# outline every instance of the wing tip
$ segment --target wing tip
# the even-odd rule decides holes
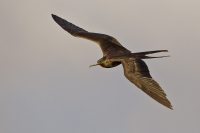
[[[174,110],[172,106],[167,108],[170,108],[168,109]]]
[[[166,101],[164,102],[156,101],[168,108],[172,110],[174,110],[172,104],[171,106],[171,102],[165,97]],[[168,103],[165,103],[166,102]]]
[[[174,110],[172,104],[171,106],[171,102],[170,105],[166,106],[168,105],[163,105],[172,110]]]
[[[55,20],[57,18],[59,17],[53,14],[51,14],[52,18]]]

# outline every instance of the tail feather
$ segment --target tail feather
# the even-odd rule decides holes
[[[161,52],[168,52],[168,50],[154,50],[156,51],[152,51],[138,52],[133,54],[140,55],[144,55],[156,53]]]
[[[171,56],[160,56],[156,57],[146,56],[142,56],[141,59],[145,59],[158,58],[169,57]]]
[[[154,51],[149,51],[143,52],[133,53],[134,56],[137,57],[141,59],[145,59],[158,58],[169,57],[171,56],[160,56],[156,57],[146,56],[146,55],[160,52],[168,52],[168,50],[158,50]]]

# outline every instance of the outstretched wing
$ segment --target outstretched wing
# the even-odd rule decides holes
[[[130,51],[125,48],[114,38],[110,36],[104,34],[94,33],[89,32],[67,21],[57,16],[52,14],[52,16],[56,23],[59,25],[66,31],[72,35],[76,37],[78,37],[90,40],[95,42],[99,45],[102,50],[103,54],[106,55],[115,51],[116,56],[117,55],[125,53],[130,53]]]
[[[129,81],[133,83],[144,92],[152,98],[161,104],[171,109],[172,109],[172,106],[170,102],[167,98],[165,93],[161,87],[159,85],[151,76],[149,72],[149,70],[146,64],[143,60],[136,58],[124,58],[126,59],[121,59],[121,61],[123,65],[124,69],[124,73],[126,77]]]

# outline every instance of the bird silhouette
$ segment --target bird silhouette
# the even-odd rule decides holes
[[[149,70],[146,64],[142,59],[160,58],[165,57],[169,57],[167,56],[151,57],[146,55],[161,52],[168,52],[167,50],[163,50],[149,51],[143,52],[133,53],[121,45],[114,37],[104,34],[89,32],[63,19],[57,16],[52,14],[52,16],[55,22],[59,25],[66,31],[72,35],[76,37],[78,37],[90,40],[97,43],[100,47],[103,53],[103,57],[96,62],[98,63],[88,66],[90,67],[99,65],[105,68],[110,68],[115,67],[121,64],[123,65],[124,73],[125,76],[130,82],[134,84],[140,89],[152,98],[161,104],[171,109],[173,109],[171,104],[169,100],[167,98],[165,93],[158,83],[151,77]]]

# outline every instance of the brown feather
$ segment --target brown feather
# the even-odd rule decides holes
[[[57,16],[52,14],[52,16],[55,22],[59,25],[66,31],[72,35],[76,37],[78,37],[82,38],[87,39],[96,43],[99,44],[99,45],[102,50],[104,56],[115,53],[115,55],[125,54],[126,53],[130,53],[130,51],[123,47],[115,38],[108,35],[97,33],[95,33],[89,32],[69,22],[68,21],[61,18]]]
[[[149,70],[145,62],[142,60],[141,59],[128,56],[122,56],[120,57],[111,57],[110,56],[109,61],[119,61],[122,63],[124,70],[124,74],[127,79],[134,84],[144,92],[152,98],[161,104],[171,109],[172,109],[172,106],[170,102],[167,98],[165,93],[158,83],[152,78],[149,72]]]

